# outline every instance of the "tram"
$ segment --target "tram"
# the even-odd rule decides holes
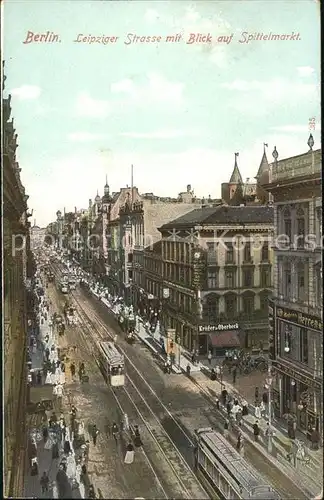
[[[215,491],[223,499],[257,499],[280,500],[280,496],[263,478],[228,442],[220,433],[210,428],[203,428],[195,431],[196,442],[195,453],[195,465],[198,474],[202,479],[207,488],[215,494]]]
[[[124,356],[119,351],[113,342],[99,342],[100,352],[100,364],[106,378],[110,382],[111,386],[116,387],[125,385],[124,364]]]

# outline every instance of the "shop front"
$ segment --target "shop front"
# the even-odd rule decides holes
[[[240,348],[241,344],[241,337],[242,333],[238,323],[229,323],[223,324],[224,323],[215,325],[205,324],[198,325],[199,339],[199,354],[207,354],[210,349],[213,357],[223,357],[226,352]]]
[[[273,390],[273,398],[275,415],[278,417],[287,417],[287,415],[293,416],[296,421],[298,430],[299,430],[309,437],[312,427],[321,432],[321,413],[322,409],[321,394],[321,385],[319,381],[315,380],[305,373],[300,368],[299,370],[283,362],[276,365],[277,374],[276,375],[276,383]]]

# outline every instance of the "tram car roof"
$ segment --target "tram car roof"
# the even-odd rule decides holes
[[[112,367],[117,367],[124,364],[124,358],[123,354],[120,353],[116,347],[113,342],[106,341],[108,342],[100,342],[100,346],[103,353],[105,357],[109,363]]]
[[[257,499],[280,500],[280,496],[271,487],[254,467],[247,462],[227,441],[219,432],[211,428],[203,428],[195,431],[198,440],[199,446],[212,463],[216,461],[221,462],[229,475],[237,483],[250,494],[250,498]]]

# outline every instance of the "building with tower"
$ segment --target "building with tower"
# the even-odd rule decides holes
[[[267,144],[264,144],[264,148],[262,157],[254,182],[248,177],[244,182],[238,164],[239,153],[235,153],[234,167],[228,183],[222,183],[221,188],[222,199],[226,203],[233,206],[246,205],[265,205],[271,201],[271,195],[263,189],[262,185],[267,182],[269,175],[269,165],[266,154],[266,150]]]

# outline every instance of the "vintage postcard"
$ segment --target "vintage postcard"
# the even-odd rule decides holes
[[[320,94],[320,2],[311,0],[154,0],[50,0],[9,0],[2,2],[2,156],[3,230],[4,494],[6,498],[265,499],[323,498],[323,416],[322,177]]]

